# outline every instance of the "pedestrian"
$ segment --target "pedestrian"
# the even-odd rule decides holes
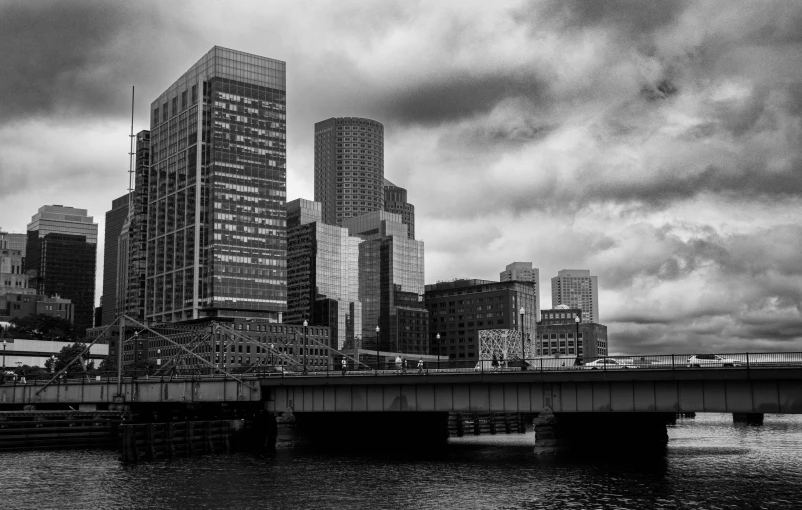
[[[499,365],[498,359],[495,352],[494,352],[492,356],[492,360],[491,364],[492,368],[493,371],[497,370]]]
[[[407,369],[407,362],[406,358],[403,358],[403,367],[402,372],[405,373],[406,373]]]
[[[400,356],[397,355],[395,360],[396,368],[399,373],[401,372],[402,365],[402,361],[400,357]]]
[[[502,369],[506,367],[503,353],[500,353],[499,356],[499,368]]]
[[[418,373],[421,374],[423,373],[424,363],[422,357],[421,357],[418,362]]]
[[[341,361],[342,375],[346,375],[347,369],[347,362],[345,357],[343,357]]]

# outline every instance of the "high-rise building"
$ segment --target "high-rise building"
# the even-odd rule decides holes
[[[428,331],[432,354],[438,354],[451,360],[477,362],[480,354],[479,331],[490,329],[508,329],[521,330],[520,308],[524,307],[523,333],[531,339],[535,339],[537,332],[535,313],[537,307],[533,281],[512,281],[498,282],[474,279],[457,279],[457,280],[426,285],[425,303],[430,315],[430,321]]]
[[[397,214],[402,216],[402,223],[408,227],[408,237],[415,240],[415,212],[414,205],[407,202],[407,190],[396,185],[385,178],[383,182],[384,194],[384,211]]]
[[[351,235],[361,237],[364,241],[359,246],[359,300],[362,304],[362,348],[376,347],[376,327],[380,327],[379,348],[389,351],[418,354],[426,354],[430,350],[427,336],[428,312],[423,304],[424,282],[424,243],[410,238],[400,215],[379,210],[342,222]]]
[[[333,348],[353,347],[355,338],[358,346],[362,331],[362,308],[359,299],[359,246],[361,239],[349,236],[348,230],[337,226],[324,224],[321,220],[321,203],[298,199],[287,203],[287,231],[288,253],[287,267],[288,283],[288,309],[283,321],[288,324],[302,324],[306,318],[310,325],[330,327]]]
[[[500,281],[529,281],[535,283],[536,308],[537,320],[541,320],[541,302],[540,295],[539,268],[534,268],[532,262],[514,262],[506,266],[506,269],[500,273]]]
[[[115,297],[118,313],[123,313],[137,320],[144,320],[147,237],[148,184],[150,160],[150,131],[144,130],[136,134],[136,160],[134,178],[134,188],[131,192],[129,210],[121,231],[118,244],[118,255],[117,293]]]
[[[0,249],[17,250],[21,252],[21,256],[25,258],[26,254],[27,234],[13,233],[9,233],[0,231]]]
[[[600,323],[598,304],[598,282],[596,276],[591,276],[589,270],[564,270],[558,271],[558,276],[551,278],[552,290],[552,306],[565,305],[571,308],[577,308],[582,310],[582,322],[595,323]]]
[[[215,46],[151,104],[150,171],[148,178],[148,218],[145,316],[148,321],[172,322],[205,317],[237,317],[279,321],[286,308],[286,64],[281,61]]]
[[[314,165],[315,177],[314,200],[322,204],[323,223],[341,226],[343,221],[373,211],[382,210],[384,206],[384,138],[383,125],[373,120],[353,117],[332,118],[315,124],[315,150]]]
[[[129,196],[127,193],[112,201],[112,208],[106,213],[105,222],[103,284],[101,302],[102,312],[101,325],[111,324],[117,316],[118,272],[122,264],[118,265],[119,255],[118,247],[119,237],[129,211]]]
[[[27,241],[25,265],[30,287],[35,288],[39,294],[70,299],[74,307],[74,324],[79,334],[83,334],[84,330],[93,326],[98,225],[93,222],[93,217],[87,215],[87,210],[58,205],[46,206],[40,208],[27,227]]]
[[[20,250],[12,249],[0,248],[0,295],[7,293],[17,293],[21,292],[28,287],[28,277],[25,273],[24,258]]]

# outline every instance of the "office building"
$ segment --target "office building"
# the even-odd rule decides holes
[[[425,286],[425,304],[430,316],[428,331],[431,352],[453,360],[475,362],[479,360],[480,347],[479,342],[479,331],[490,329],[506,329],[521,330],[520,308],[524,307],[523,330],[525,337],[533,339],[537,333],[536,312],[537,307],[534,283],[530,281],[513,281],[499,282],[475,279],[458,279]]]
[[[372,211],[383,210],[384,204],[384,138],[383,125],[373,120],[353,117],[332,118],[315,124],[314,191],[314,200],[322,204],[323,223],[342,226],[344,220],[362,215]]]
[[[8,293],[20,292],[28,287],[28,277],[25,273],[24,258],[20,250],[14,249],[0,248],[0,295]]]
[[[27,234],[13,233],[9,233],[0,231],[0,250],[17,250],[21,252],[21,256],[25,258],[26,254]]]
[[[279,321],[286,308],[286,64],[281,61],[215,46],[151,104],[150,171],[148,178],[148,213],[145,318],[154,322],[172,322],[209,317],[247,318]]]
[[[131,192],[128,213],[120,233],[118,244],[117,292],[115,299],[118,313],[123,313],[136,320],[144,320],[147,237],[148,184],[150,160],[150,131],[142,130],[136,136],[135,168],[133,179],[134,188]]]
[[[561,355],[574,356],[581,355],[585,358],[590,359],[608,354],[607,336],[607,326],[595,323],[581,322],[577,324],[575,317],[582,315],[582,310],[577,308],[570,308],[565,305],[559,305],[552,309],[542,311],[542,320],[538,325],[538,333],[535,347],[537,355],[552,356]]]
[[[376,347],[377,338],[375,327],[380,327],[378,341],[380,350],[418,354],[429,353],[427,334],[428,314],[423,302],[424,284],[424,243],[410,238],[400,215],[378,210],[358,217],[344,220],[343,224],[352,236],[356,236],[364,240],[359,246],[359,300],[362,304],[362,348]]]
[[[37,295],[35,289],[24,289],[24,291],[4,294],[0,293],[0,321],[9,321],[13,318],[23,318],[33,314],[41,314],[56,317],[74,322],[74,307],[71,300],[62,298],[58,296],[49,296],[38,294]]]
[[[598,292],[598,282],[596,276],[591,276],[589,270],[561,270],[556,277],[551,278],[552,288],[552,306],[565,305],[571,308],[577,308],[582,310],[582,322],[599,323]]]
[[[287,203],[287,246],[288,310],[284,317],[284,323],[300,325],[306,319],[310,325],[329,327],[332,337],[331,347],[339,350],[345,347],[354,345],[354,339],[361,340],[362,326],[362,307],[359,298],[359,246],[361,239],[349,236],[348,230],[337,226],[324,224],[321,220],[322,208],[320,203],[299,199]]]
[[[535,287],[536,305],[537,320],[541,321],[541,302],[540,295],[539,268],[534,268],[532,262],[514,262],[506,266],[506,269],[500,273],[499,281],[526,281],[533,282]]]
[[[129,196],[127,193],[112,201],[112,209],[106,212],[105,221],[103,283],[101,302],[102,312],[101,325],[109,325],[117,318],[118,271],[124,264],[118,265],[119,256],[118,245],[120,234],[129,212]]]
[[[415,212],[414,205],[407,202],[407,190],[396,185],[384,178],[384,211],[392,213],[399,214],[402,219],[402,223],[408,227],[408,237],[415,240]]]
[[[87,215],[87,210],[57,205],[47,205],[40,208],[27,227],[27,240],[25,265],[30,287],[35,288],[38,294],[70,299],[74,307],[74,325],[79,335],[93,326],[98,225]]]

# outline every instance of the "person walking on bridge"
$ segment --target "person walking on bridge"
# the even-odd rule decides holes
[[[344,355],[341,361],[342,375],[346,375],[347,369],[347,362],[345,357]]]
[[[423,357],[421,357],[418,362],[418,373],[421,374],[423,373],[424,369],[424,362],[422,358]]]

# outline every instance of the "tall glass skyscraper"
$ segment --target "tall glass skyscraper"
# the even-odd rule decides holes
[[[315,182],[315,201],[322,204],[323,222],[332,225],[342,225],[343,220],[359,216],[371,211],[382,210],[384,206],[384,148],[383,125],[373,120],[353,117],[332,118],[315,124],[315,156],[314,160]]]
[[[408,237],[415,240],[415,210],[413,204],[408,203],[407,198],[407,190],[396,185],[385,178],[383,183],[384,193],[384,211],[401,215],[403,224],[407,226],[408,230]]]
[[[27,227],[27,241],[25,265],[30,287],[37,288],[37,292],[51,297],[55,295],[72,300],[74,307],[74,325],[80,333],[93,326],[98,225],[87,214],[87,210],[57,205],[41,207]]]
[[[595,323],[600,323],[598,303],[598,278],[591,275],[589,270],[566,269],[558,271],[558,276],[551,278],[552,290],[552,307],[555,308],[559,305],[565,305],[571,308],[577,308],[582,310],[582,322]]]
[[[101,325],[109,325],[117,318],[118,310],[117,296],[118,292],[118,273],[120,269],[120,262],[127,262],[119,260],[119,247],[120,235],[129,213],[129,195],[126,194],[112,201],[112,209],[106,212],[105,221],[103,281],[103,291],[101,299],[102,314]]]
[[[147,254],[145,316],[150,321],[169,322],[206,317],[246,317],[279,320],[286,309],[286,66],[284,62],[215,46],[151,104],[151,161],[148,184]]]

